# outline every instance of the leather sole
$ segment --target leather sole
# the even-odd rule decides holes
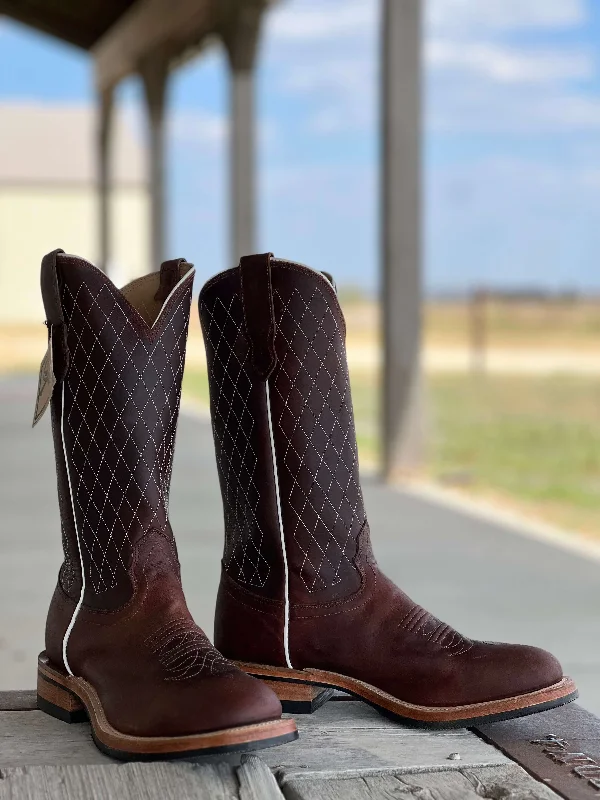
[[[172,737],[139,737],[119,732],[107,720],[99,698],[93,687],[84,679],[68,675],[51,665],[45,653],[41,653],[38,660],[38,708],[45,713],[69,723],[90,721],[93,739],[98,748],[109,756],[122,760],[159,760],[263,749],[295,740],[299,736],[293,720],[277,720],[230,728],[212,732]]]
[[[249,674],[265,680],[278,695],[285,697],[284,684],[301,684],[307,687],[321,687],[341,690],[371,705],[386,716],[408,725],[421,728],[437,729],[458,728],[504,720],[541,712],[574,701],[579,695],[573,679],[566,677],[550,687],[504,699],[458,706],[438,707],[417,705],[403,701],[363,681],[333,672],[310,668],[300,670],[262,665],[237,661],[236,665]]]

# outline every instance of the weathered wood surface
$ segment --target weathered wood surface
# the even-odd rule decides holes
[[[0,800],[81,800],[86,797],[98,800],[189,800],[231,800],[238,797],[238,785],[234,768],[228,765],[198,765],[187,763],[158,763],[141,763],[97,765],[45,766],[3,769],[0,784]]]
[[[296,717],[301,739],[289,744],[261,752],[261,758],[285,780],[300,775],[325,773],[335,775],[350,770],[357,774],[377,771],[448,766],[448,755],[459,751],[463,764],[484,765],[507,763],[508,759],[496,749],[468,731],[432,733],[406,728],[388,720],[366,705],[356,702],[330,702],[313,715]],[[0,768],[38,765],[99,764],[113,763],[109,758],[98,751],[91,739],[89,723],[68,725],[38,711],[0,711]]]
[[[417,797],[421,800],[460,800],[479,797],[501,800],[548,800],[555,795],[543,784],[536,782],[501,752],[467,730],[435,733],[406,728],[381,716],[373,708],[354,701],[330,701],[314,715],[296,717],[301,736],[299,741],[260,752],[260,756],[239,756],[170,763],[121,764],[101,754],[93,744],[88,724],[67,725],[36,710],[0,710],[0,800],[100,798],[147,799],[215,798],[219,800],[337,800]],[[6,709],[30,705],[35,693],[4,693],[0,699]]]
[[[335,778],[341,776],[368,775],[415,770],[446,769],[451,765],[472,766],[497,765],[509,763],[508,759],[497,749],[488,745],[474,734],[466,730],[431,732],[406,727],[385,718],[371,707],[359,702],[329,702],[313,715],[295,716],[300,735],[299,740],[261,753],[261,758],[275,771],[282,786],[296,778],[317,777]],[[460,753],[461,761],[450,761],[449,756],[454,753]]]
[[[276,780],[268,766],[258,756],[243,756],[241,767],[236,771],[239,783],[239,794],[240,800],[282,800],[283,796]]]
[[[244,771],[246,764],[236,771],[228,765],[171,764],[163,762],[155,764],[141,764],[16,768],[2,771],[0,783],[0,800],[38,800],[42,798],[68,800],[91,797],[97,800],[155,800],[237,800],[367,800],[386,798],[429,800],[476,800],[480,798],[495,800],[556,800],[556,794],[515,765],[486,768],[352,778],[296,780],[286,784],[282,793],[267,767],[256,757],[249,757],[252,771],[248,776]]]
[[[37,705],[37,696],[35,691],[31,690],[19,690],[15,691],[0,691],[0,710],[11,711],[23,711],[36,709]]]
[[[241,766],[237,768],[225,762],[213,763],[168,762],[91,765],[41,766],[0,769],[0,800],[39,800],[44,797],[50,800],[78,800],[85,797],[92,797],[96,800],[113,800],[118,797],[127,800],[192,800],[285,800],[273,775],[266,764],[254,755],[243,756]]]
[[[557,800],[558,795],[542,784],[536,781],[517,765],[505,765],[493,767],[435,772],[376,776],[362,778],[293,780],[284,786],[285,800],[409,800],[413,798],[420,800],[480,800],[485,797],[491,800]]]
[[[69,725],[36,710],[28,711],[0,711],[0,769],[11,767],[25,767],[47,765],[57,766],[72,765],[97,765],[115,763],[96,748],[91,738],[89,724],[85,723]]]

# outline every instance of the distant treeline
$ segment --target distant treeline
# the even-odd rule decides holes
[[[475,298],[492,301],[515,302],[550,302],[555,303],[600,302],[600,290],[557,289],[557,290],[546,289],[534,286],[527,287],[489,288],[480,286],[469,289],[426,290],[424,300],[437,303],[454,303],[471,301]],[[349,303],[356,303],[372,301],[377,301],[379,297],[376,291],[354,285],[342,285],[338,285],[338,294],[342,302]]]
[[[483,300],[510,302],[548,302],[557,303],[600,302],[600,292],[594,291],[585,291],[568,289],[556,290],[550,290],[532,287],[507,288],[503,289],[478,287],[467,291],[463,290],[434,291],[427,293],[426,299],[435,302],[445,302],[452,303],[469,301],[476,297]]]

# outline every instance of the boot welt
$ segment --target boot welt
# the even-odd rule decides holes
[[[45,653],[41,653],[38,660],[38,709],[66,722],[81,722],[89,720],[94,742],[101,751],[114,758],[122,760],[158,760],[262,749],[295,740],[298,736],[295,721],[281,719],[198,734],[169,737],[141,737],[123,733],[114,728],[107,719],[96,691],[86,680],[66,674],[51,665]]]
[[[278,690],[278,684],[302,684],[308,687],[318,687],[341,690],[369,704],[386,716],[413,727],[434,729],[459,728],[519,717],[543,711],[569,703],[578,697],[578,691],[572,679],[567,677],[547,688],[498,700],[446,707],[416,705],[401,700],[366,682],[344,675],[324,670],[309,668],[298,670],[281,667],[276,667],[237,661],[237,666],[249,674],[267,681],[270,687],[282,697],[288,696],[284,690]]]

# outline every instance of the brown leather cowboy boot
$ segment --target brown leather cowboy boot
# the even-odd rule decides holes
[[[282,699],[301,700],[303,684],[307,703],[312,701],[311,686],[342,688],[393,716],[420,726],[457,727],[541,711],[574,700],[577,689],[551,654],[532,647],[471,641],[418,606],[384,576],[373,557],[360,484],[352,406],[345,350],[345,324],[331,279],[304,266],[275,259],[266,254],[242,258],[240,266],[217,275],[202,288],[199,304],[207,351],[213,429],[225,516],[225,547],[215,626],[215,645],[250,674],[270,679]]]
[[[122,759],[150,759],[262,748],[297,738],[294,722],[281,719],[281,705],[274,692],[224,659],[193,621],[184,598],[175,543],[168,518],[168,501],[194,270],[184,259],[164,263],[160,272],[133,281],[121,291],[94,265],[59,250],[45,257],[42,264],[42,291],[49,330],[49,352],[43,363],[34,422],[51,404],[64,558],[47,619],[46,648],[38,660],[38,708],[70,723],[89,717],[95,742],[103,752]]]

